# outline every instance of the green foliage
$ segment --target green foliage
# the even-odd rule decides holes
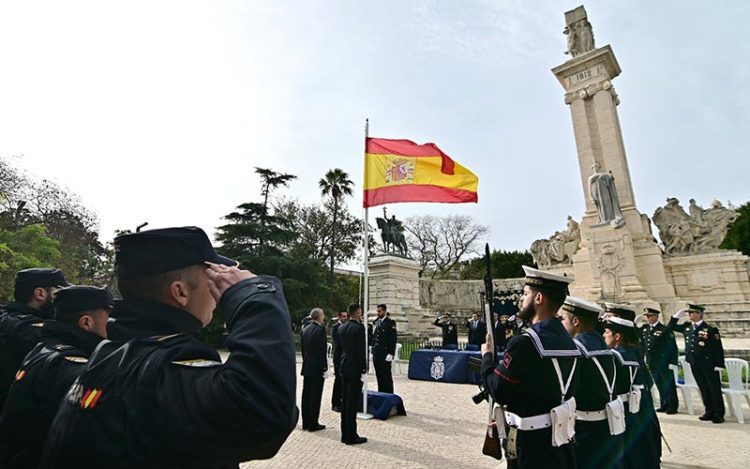
[[[60,258],[59,242],[47,236],[45,227],[39,223],[22,227],[17,230],[0,229],[0,302],[5,302],[13,299],[15,273],[19,270],[37,267],[51,267],[57,264]]]
[[[516,278],[525,276],[521,265],[536,266],[529,251],[497,251],[493,250],[490,255],[493,278]],[[461,275],[461,279],[483,279],[485,272],[485,268],[484,257],[478,257],[465,262]]]
[[[720,247],[724,249],[735,249],[740,251],[746,255],[750,255],[750,202],[746,202],[737,209],[740,215],[730,226],[726,237]]]

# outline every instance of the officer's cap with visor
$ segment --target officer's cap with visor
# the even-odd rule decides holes
[[[702,314],[700,315],[704,314],[705,310],[705,306],[701,305],[693,304],[688,304],[687,312],[696,312]]]
[[[648,307],[647,307],[645,308],[644,309],[644,313],[646,316],[659,315],[661,314],[661,311],[657,309]]]
[[[220,264],[228,266],[238,266],[238,261],[219,255],[212,246],[208,237],[204,231],[197,227],[176,227],[150,230],[120,235],[114,239],[115,253],[115,270],[118,278],[125,278],[142,277],[207,263]]]
[[[61,289],[56,293],[52,304],[57,317],[101,309],[107,309],[111,310],[114,306],[114,298],[112,293],[108,288],[104,287],[99,288],[91,286],[80,285],[76,285]]]
[[[15,278],[15,286],[17,289],[21,288],[40,287],[44,288],[51,287],[65,287],[70,285],[65,278],[62,270],[55,268],[32,268],[23,270],[17,272]]]
[[[576,316],[589,318],[594,320],[598,319],[603,312],[603,309],[596,304],[581,298],[568,296],[562,306],[562,310],[566,311]]]
[[[604,307],[605,313],[609,313],[613,316],[624,319],[628,320],[632,323],[635,321],[636,313],[635,309],[631,306],[622,304],[612,303],[606,302],[608,303],[604,303]]]
[[[568,285],[572,282],[572,278],[533,268],[526,266],[522,266],[525,274],[524,284],[544,292],[556,291],[568,294]]]

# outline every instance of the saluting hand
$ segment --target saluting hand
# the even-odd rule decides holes
[[[206,268],[206,273],[209,279],[209,284],[210,292],[218,304],[224,292],[233,285],[243,280],[256,277],[256,275],[247,270],[242,270],[233,266],[231,267],[218,264],[211,264]]]
[[[678,319],[687,316],[688,312],[688,310],[686,309],[681,309],[672,316],[672,317]]]

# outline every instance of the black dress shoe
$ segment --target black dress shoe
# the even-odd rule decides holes
[[[341,410],[340,406],[332,406],[331,409],[332,411],[340,413],[341,411]]]
[[[670,410],[666,410],[666,414],[671,415],[677,414],[678,412],[678,410],[676,409],[668,409]]]
[[[708,414],[705,414],[701,416],[700,415],[699,420],[704,421],[708,421],[713,420],[713,418],[712,416]]]
[[[719,424],[724,422],[725,421],[724,418],[720,417],[718,418],[711,419],[714,424]]]
[[[659,408],[657,409],[656,410],[657,413],[662,413],[666,412],[666,409],[662,408]]]
[[[318,424],[314,426],[308,429],[311,432],[319,431],[324,429],[327,427],[324,425]]]
[[[345,442],[345,444],[350,445],[355,445],[365,443],[367,442],[367,438],[365,437],[358,437],[353,440]]]

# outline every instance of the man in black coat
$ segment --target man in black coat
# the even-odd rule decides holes
[[[16,275],[14,289],[14,301],[7,304],[3,309],[3,313],[0,317],[0,412],[3,408],[7,393],[24,358],[40,340],[40,333],[43,320],[52,318],[53,312],[51,303],[54,293],[61,288],[69,285],[61,269],[50,269],[34,268],[19,271]]]
[[[494,343],[498,352],[504,352],[507,346],[508,341],[514,336],[515,325],[507,315],[500,315],[499,313],[495,313],[495,321],[493,325],[493,337]]]
[[[691,366],[692,371],[698,385],[705,408],[705,414],[698,418],[703,421],[711,421],[717,424],[724,422],[725,407],[721,390],[720,371],[725,367],[724,360],[724,353],[719,330],[715,327],[709,325],[702,319],[706,308],[700,305],[689,304],[687,309],[683,309],[674,314],[667,327],[670,330],[682,333],[685,339],[685,346],[686,360]],[[677,324],[678,320],[689,315],[689,323]]]
[[[451,313],[447,313],[433,321],[434,325],[442,329],[442,349],[456,349],[458,345],[458,336],[457,325],[452,320]]]
[[[466,321],[466,324],[468,332],[468,342],[469,344],[481,346],[481,344],[485,342],[487,331],[486,323],[482,320],[479,313],[474,313],[472,319]]]
[[[256,275],[236,267],[237,263],[216,253],[204,231],[193,226],[152,230],[120,235],[114,240],[116,280],[123,300],[115,303],[114,324],[108,325],[108,336],[114,341],[102,343],[89,358],[86,368],[64,397],[49,433],[39,468],[164,468],[168,467],[235,468],[243,461],[274,457],[297,422],[295,352],[290,317],[279,279]],[[230,352],[224,363],[215,349],[195,337],[210,320],[218,303],[229,333],[225,343]]]
[[[328,365],[327,360],[327,339],[324,324],[325,317],[322,309],[314,308],[310,314],[312,321],[302,332],[301,350],[303,361],[301,373],[303,377],[303,388],[301,405],[302,421],[302,430],[317,431],[327,428],[318,422],[324,381],[327,376]]]
[[[392,372],[392,362],[394,358],[397,340],[397,329],[396,322],[391,319],[387,314],[387,307],[384,303],[377,306],[377,318],[373,324],[373,338],[372,351],[373,363],[377,379],[379,392],[390,393],[394,392]]]
[[[661,323],[659,319],[661,312],[653,308],[645,308],[645,315],[649,324],[641,325],[642,345],[647,366],[652,374],[660,395],[660,406],[657,411],[676,415],[679,404],[673,370],[678,365],[678,352],[674,332]]]
[[[358,435],[356,419],[360,401],[362,397],[363,377],[366,373],[367,367],[365,326],[361,323],[362,317],[362,310],[359,304],[351,304],[348,308],[349,320],[339,327],[339,338],[342,350],[340,367],[343,383],[341,422],[341,442],[350,445],[365,443],[368,439]]]
[[[41,330],[41,341],[25,358],[8,393],[5,407],[0,419],[0,466],[4,468],[25,468],[36,467],[50,426],[63,397],[85,366],[88,357],[107,333],[107,321],[115,301],[110,290],[88,286],[70,286],[57,292],[53,301],[55,319],[44,320]]]
[[[338,313],[337,323],[332,328],[331,334],[332,338],[334,377],[334,383],[332,393],[332,398],[331,402],[332,410],[339,413],[341,409],[342,391],[343,381],[340,374],[341,349],[339,335],[339,327],[348,320],[348,312],[344,311]]]

